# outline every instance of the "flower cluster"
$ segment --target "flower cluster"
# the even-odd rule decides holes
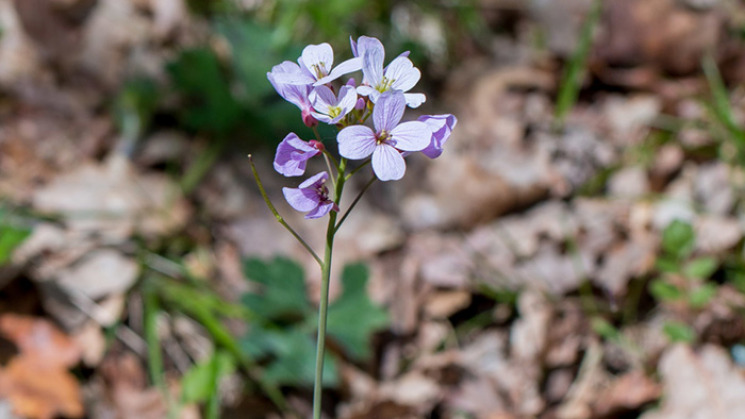
[[[424,115],[413,121],[401,122],[407,107],[416,108],[427,100],[423,93],[408,93],[419,81],[421,74],[408,57],[408,52],[401,53],[385,67],[385,49],[377,38],[362,36],[356,42],[350,38],[353,57],[334,66],[334,55],[331,46],[326,43],[306,46],[297,62],[286,61],[272,68],[267,77],[279,94],[299,108],[305,125],[313,128],[320,122],[336,126],[340,130],[337,137],[339,155],[344,159],[370,161],[375,175],[381,181],[402,179],[406,169],[404,157],[411,152],[421,152],[429,158],[436,158],[442,153],[443,147],[457,121],[453,115]],[[301,183],[298,188],[284,188],[283,192],[289,204],[298,211],[307,212],[306,218],[319,218],[338,208],[324,183],[330,178],[328,172],[321,172]],[[320,140],[304,141],[294,133],[289,133],[278,146],[274,162],[275,169],[285,176],[300,176],[304,174],[307,161],[317,155],[328,153]],[[352,77],[344,84],[338,87],[333,83],[341,77],[357,71],[362,71],[362,81],[358,86]],[[364,124],[372,116],[372,128]]]

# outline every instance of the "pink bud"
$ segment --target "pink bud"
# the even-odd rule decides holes
[[[355,105],[355,109],[359,111],[364,110],[366,105],[365,99],[359,97]]]
[[[325,150],[325,146],[320,142],[316,140],[310,140],[309,142],[311,146],[322,152]]]
[[[302,111],[302,119],[304,124],[309,127],[314,127],[318,125],[318,121],[313,117],[309,109],[305,109],[303,110]]]

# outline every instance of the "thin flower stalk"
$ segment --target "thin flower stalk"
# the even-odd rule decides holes
[[[313,399],[313,419],[321,419],[322,384],[333,249],[335,235],[368,190],[377,180],[388,181],[402,179],[406,170],[405,157],[417,151],[433,159],[439,156],[457,121],[453,115],[425,115],[414,121],[402,121],[406,109],[417,107],[427,99],[422,93],[408,93],[422,76],[408,57],[408,51],[400,54],[384,67],[385,50],[381,42],[373,37],[360,36],[357,40],[349,39],[354,57],[334,66],[333,48],[327,43],[306,46],[296,62],[286,61],[272,68],[267,77],[279,94],[300,109],[303,122],[312,129],[316,139],[306,142],[291,132],[279,145],[274,161],[275,170],[286,177],[303,176],[313,157],[322,154],[328,171],[320,172],[302,181],[298,187],[285,187],[282,192],[291,207],[305,213],[306,220],[328,217],[323,259],[283,219],[269,200],[250,157],[251,168],[263,198],[276,219],[297,239],[319,264],[322,278],[318,317],[317,344]],[[374,174],[340,216],[340,210],[345,182],[368,166]],[[338,159],[324,146],[317,126],[321,122],[337,128]],[[360,85],[351,77],[339,87],[337,80],[344,75],[359,71],[363,74]],[[348,160],[362,161],[353,170],[347,171]],[[331,192],[325,184],[331,180]],[[368,126],[368,119],[372,119],[372,127]]]

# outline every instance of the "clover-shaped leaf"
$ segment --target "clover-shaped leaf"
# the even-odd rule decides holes
[[[368,278],[368,272],[366,266],[362,264],[347,265],[342,274],[342,283],[343,289],[342,293],[329,307],[327,328],[330,335],[339,342],[351,357],[358,360],[362,360],[370,357],[370,338],[373,333],[388,325],[389,319],[386,311],[372,302],[367,295],[366,286]]]
[[[242,302],[258,316],[266,320],[277,322],[284,322],[301,319],[313,313],[313,309],[307,299],[303,272],[301,267],[291,260],[279,257],[267,262],[257,259],[249,259],[244,262],[244,273],[251,281],[260,286],[259,292],[245,294],[242,298]]]

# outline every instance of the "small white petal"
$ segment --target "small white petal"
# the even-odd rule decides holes
[[[372,154],[376,146],[376,140],[375,135],[371,128],[361,125],[355,125],[344,128],[340,131],[337,137],[339,148],[339,154],[346,158],[355,160],[366,158]]]
[[[416,108],[426,101],[426,95],[419,93],[405,93],[404,96],[406,100],[406,104],[411,108]]]
[[[407,57],[398,57],[392,61],[385,70],[385,78],[392,81],[391,88],[406,92],[407,91],[414,87],[421,77],[421,73],[418,69],[414,68],[413,63]]]
[[[327,43],[323,43],[318,45],[309,45],[304,48],[301,57],[302,61],[305,66],[314,76],[322,77],[327,75],[333,64],[333,51],[331,46]],[[321,72],[320,76],[317,73],[316,68],[318,68]]]
[[[401,150],[408,151],[419,151],[427,147],[430,143],[432,136],[432,132],[425,123],[417,121],[410,121],[401,124],[394,128],[391,132],[392,139],[395,141],[395,147]]]
[[[396,180],[401,179],[405,173],[406,165],[403,157],[400,152],[390,145],[384,144],[380,144],[375,149],[372,155],[372,165],[374,173],[381,181]]]

